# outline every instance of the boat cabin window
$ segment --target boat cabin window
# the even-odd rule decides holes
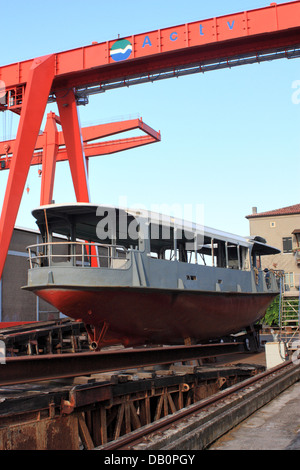
[[[70,263],[82,266],[94,266],[96,261],[102,267],[119,264],[115,260],[127,258],[127,251],[139,249],[140,240],[139,231],[139,223],[135,217],[122,210],[99,207],[86,207],[74,206],[66,209],[52,208],[39,212],[37,222],[43,238],[44,245],[38,249],[44,252],[38,254],[39,258],[44,265],[51,263]]]
[[[214,239],[200,233],[194,233],[184,230],[159,224],[150,223],[149,227],[150,239],[150,254],[151,258],[179,261],[180,262],[224,268],[244,270],[249,269],[249,249],[247,247],[224,240]]]
[[[41,231],[44,243],[46,243],[52,240],[56,236],[66,239],[71,242],[82,241],[90,243],[108,245],[117,245],[129,249],[138,249],[139,243],[139,223],[134,217],[122,211],[112,209],[104,210],[96,214],[96,209],[92,212],[67,215],[69,214],[62,215],[53,211],[53,216],[50,208],[47,212],[47,219],[40,222],[39,227]]]

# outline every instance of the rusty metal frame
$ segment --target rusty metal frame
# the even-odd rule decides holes
[[[200,367],[188,365],[184,366],[176,366],[171,370],[152,368],[145,372],[109,373],[106,382],[104,376],[95,375],[81,377],[76,381],[59,385],[51,383],[47,386],[41,384],[33,387],[28,384],[14,388],[8,387],[8,395],[0,405],[0,450],[9,449],[70,449],[74,450],[81,449],[91,450],[98,446],[104,445],[156,421],[166,417],[217,393],[225,387],[231,386],[259,372],[254,366],[212,366]],[[0,390],[1,398],[5,393],[5,388]],[[80,386],[76,382],[83,382]]]

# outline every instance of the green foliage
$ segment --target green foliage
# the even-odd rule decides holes
[[[280,299],[280,298],[279,294],[273,301],[266,311],[265,315],[261,321],[261,323],[270,326],[278,326],[279,320]]]
[[[277,296],[273,301],[266,311],[265,315],[260,323],[269,326],[280,326],[279,323],[280,301],[280,296]],[[288,302],[285,302],[281,312],[283,325],[287,325],[289,323],[284,321],[284,319],[288,319],[289,321],[293,320],[296,322],[298,321],[299,313],[299,299],[289,299]]]

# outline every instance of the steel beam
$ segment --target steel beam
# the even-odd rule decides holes
[[[42,179],[41,184],[40,205],[50,204],[53,198],[53,192],[54,182],[56,163],[57,154],[59,146],[58,138],[58,134],[56,124],[57,119],[54,113],[48,113],[47,118],[44,134],[45,134],[45,141],[43,151],[44,157],[42,160]]]
[[[243,343],[221,343],[217,344],[186,346],[178,346],[149,348],[113,350],[94,352],[68,354],[10,357],[6,357],[6,363],[0,366],[0,386],[62,378],[74,377],[89,374],[162,364],[170,364],[174,362],[189,360],[193,360],[235,353],[244,351]]]
[[[81,128],[85,156],[88,158],[102,155],[106,155],[161,141],[161,134],[143,122],[142,118],[104,124]],[[66,161],[68,158],[62,131],[58,132],[54,140],[51,135],[51,127],[55,127],[55,123],[60,123],[59,118],[53,113],[47,114],[47,120],[44,132],[38,136],[34,153],[31,160],[31,166],[43,164],[46,147],[58,144],[58,148],[56,158],[56,162]],[[10,169],[15,147],[15,140],[0,141],[0,171],[4,171]],[[92,142],[102,138],[129,131],[135,129],[139,129],[147,135],[121,139],[117,139],[101,142]]]
[[[286,48],[299,43],[299,28],[300,0],[279,4],[274,2],[263,8],[240,12],[173,26],[126,37],[89,45],[66,51],[55,53],[55,75],[52,91],[63,88],[66,92],[69,87],[76,87],[99,83],[106,80],[136,76],[141,72],[150,73],[188,64],[197,63],[202,60],[225,57],[229,58],[236,55],[282,48]],[[1,67],[0,72],[1,78],[5,83],[8,91],[24,85],[28,80],[28,75],[33,59]],[[9,109],[17,104],[7,102],[3,109]]]
[[[58,94],[56,94],[57,103],[65,141],[67,153],[71,171],[77,202],[89,202],[90,198],[86,162],[84,153],[83,144],[75,96],[73,88]]]
[[[190,64],[178,65],[168,68],[152,72],[142,71],[136,75],[127,75],[122,78],[103,79],[100,83],[88,86],[80,87],[76,88],[76,96],[83,98],[87,98],[91,95],[99,94],[110,90],[132,86],[147,83],[154,83],[162,80],[204,73],[223,69],[236,67],[244,65],[249,65],[283,59],[292,59],[299,58],[300,54],[300,46],[298,42],[291,47],[281,47],[276,50],[272,49],[264,51],[254,51],[250,53],[245,52],[238,55],[231,55],[229,51],[224,52],[224,56],[217,56],[213,59],[206,58],[209,54],[201,60]],[[56,101],[51,97],[49,97],[49,102]]]

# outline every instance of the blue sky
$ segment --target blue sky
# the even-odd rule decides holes
[[[292,102],[293,83],[300,78],[300,59],[293,59],[250,65],[114,90],[90,97],[90,105],[78,108],[82,125],[89,125],[140,116],[149,126],[161,131],[162,142],[110,156],[90,158],[90,183],[91,199],[93,203],[116,204],[125,199],[130,207],[138,205],[148,209],[162,204],[171,208],[175,205],[204,206],[204,223],[209,226],[243,235],[249,234],[249,225],[244,216],[251,213],[252,206],[257,206],[259,212],[299,203],[300,106]],[[1,6],[1,16],[4,20],[1,26],[1,65],[87,45],[95,41],[99,42],[193,21],[266,6],[270,3],[262,0],[232,0],[190,1],[170,0],[145,2],[137,0],[107,2],[102,0],[53,0],[49,2],[15,0],[13,10],[7,2]],[[40,181],[37,167],[32,167],[28,178],[29,194],[25,191],[16,225],[30,228],[35,226],[30,211],[39,205]],[[75,198],[67,163],[57,164],[54,197],[56,202],[74,202]],[[0,114],[0,138],[9,138],[19,119]],[[2,203],[7,179],[7,172],[0,172],[0,203]],[[56,104],[51,104],[46,109],[56,112]]]

